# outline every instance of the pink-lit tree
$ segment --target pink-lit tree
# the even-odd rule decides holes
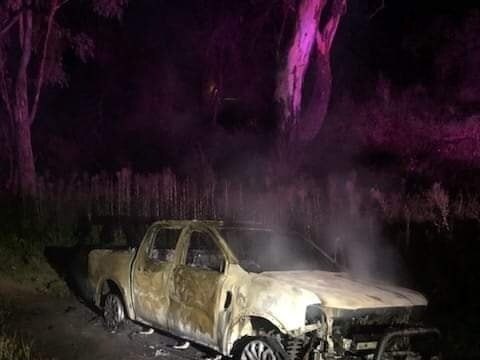
[[[67,79],[62,67],[62,53],[70,47],[82,61],[86,61],[93,53],[93,41],[84,33],[74,34],[58,21],[58,13],[71,0],[3,0],[0,5],[0,94],[4,107],[5,125],[12,151],[11,155],[13,166],[11,179],[12,186],[23,195],[35,194],[35,182],[36,174],[34,157],[31,140],[31,129],[37,115],[42,92],[46,84],[67,85]],[[127,0],[94,0],[93,9],[97,14],[107,17],[120,17]]]
[[[320,130],[326,114],[330,98],[332,79],[330,64],[330,52],[340,19],[346,10],[346,0],[300,0],[296,8],[296,23],[293,37],[289,46],[287,55],[278,76],[276,92],[276,98],[281,108],[280,130],[283,138],[291,144],[307,143],[313,139]],[[312,89],[309,96],[305,98],[306,79],[307,71],[314,76]]]

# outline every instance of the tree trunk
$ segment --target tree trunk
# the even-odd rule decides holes
[[[36,188],[36,174],[34,162],[34,158],[32,149],[31,140],[30,126],[26,121],[20,120],[17,124],[15,131],[16,133],[16,163],[17,175],[16,173],[18,188],[22,195],[34,195]]]
[[[7,156],[8,166],[8,174],[6,178],[6,189],[10,191],[16,188],[15,179],[16,174],[15,173],[15,146],[13,126],[13,120],[8,116],[7,124],[3,128],[4,132],[4,136],[5,141],[4,148]]]
[[[20,22],[20,41],[22,48],[22,52],[15,85],[14,118],[15,122],[14,127],[16,144],[15,155],[17,172],[16,176],[17,180],[18,189],[23,196],[35,195],[36,176],[33,153],[32,149],[30,128],[31,124],[29,111],[28,90],[28,75],[27,71],[32,52],[32,14],[31,10],[26,10]]]
[[[304,103],[306,104],[302,111],[301,126],[297,126],[295,137],[299,141],[303,143],[310,141],[318,134],[322,126],[328,110],[332,84],[332,79],[329,55],[326,56],[319,52],[314,54],[314,58],[311,65],[312,69],[311,73],[314,78],[312,80],[312,91],[308,99],[305,99]]]
[[[0,30],[0,36],[6,35],[13,26],[18,24],[18,31],[12,33],[11,36],[18,36],[19,58],[15,52],[13,63],[18,62],[15,81],[11,88],[12,94],[6,76],[6,61],[0,64],[0,95],[5,105],[10,121],[8,125],[9,137],[14,149],[13,162],[14,173],[13,180],[15,189],[23,196],[35,195],[36,190],[36,173],[31,141],[31,128],[36,116],[41,92],[44,81],[46,65],[51,33],[54,26],[54,18],[57,11],[66,1],[59,4],[59,0],[48,0],[50,6],[48,16],[46,20],[46,31],[43,39],[39,38],[35,42],[42,50],[35,52],[40,59],[37,76],[33,79],[33,71],[29,70],[33,49],[33,14],[32,6],[33,0],[22,0],[23,5],[21,11],[11,19],[5,27]],[[41,16],[37,16],[38,22],[43,22]],[[29,75],[32,81],[29,85]]]
[[[330,50],[340,19],[346,9],[346,0],[301,0],[297,14],[297,21],[293,38],[289,48],[285,63],[279,74],[277,82],[276,97],[281,109],[280,133],[291,144],[304,144],[310,142],[318,133],[323,123],[327,110],[330,98],[331,84]],[[313,86],[311,95],[308,99],[304,99],[305,82],[307,74],[311,74],[315,77],[312,81]]]

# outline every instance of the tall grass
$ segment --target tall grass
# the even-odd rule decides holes
[[[15,335],[13,336],[9,336],[4,333],[0,331],[0,360],[41,360],[42,358],[37,355],[36,356],[32,350],[31,345],[23,340],[22,338]]]
[[[161,219],[224,219],[232,221],[247,221],[290,228],[306,233],[325,234],[325,229],[341,228],[341,224],[357,222],[372,218],[381,223],[405,224],[405,230],[412,223],[428,223],[440,232],[448,232],[452,222],[459,220],[469,220],[480,221],[480,199],[477,194],[450,193],[437,182],[420,192],[414,193],[394,192],[360,183],[354,173],[344,177],[332,176],[322,182],[300,177],[290,183],[272,185],[268,178],[253,185],[227,180],[218,180],[211,176],[206,180],[200,173],[198,178],[180,178],[168,170],[160,173],[147,175],[135,174],[126,168],[113,175],[75,176],[67,181],[40,177],[38,184],[38,194],[32,210],[35,214],[36,222],[45,228],[40,232],[47,235],[47,242],[51,244],[63,244],[74,241],[80,230],[78,224],[82,222],[93,223],[97,217],[139,217]],[[405,242],[410,237],[406,233]]]
[[[20,336],[15,334],[11,335],[6,329],[5,324],[10,321],[12,304],[5,302],[5,300],[0,300],[0,360],[40,360],[45,359],[32,350],[32,346],[30,342],[27,341]]]

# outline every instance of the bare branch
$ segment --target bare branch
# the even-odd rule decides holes
[[[9,91],[6,78],[6,74],[4,68],[4,64],[0,64],[0,94],[5,106],[9,117],[13,119],[13,115],[12,104],[10,98]]]
[[[19,28],[18,32],[20,47],[22,47],[23,49],[24,43],[24,16],[22,13],[19,19]]]
[[[54,3],[51,8],[48,16],[47,23],[47,27],[45,36],[43,46],[39,68],[38,74],[36,79],[34,97],[32,108],[30,113],[29,120],[30,125],[33,124],[38,108],[39,99],[44,80],[45,65],[46,61],[49,43],[53,21],[55,14],[59,7],[65,3],[64,1],[60,6]]]
[[[18,21],[20,17],[20,13],[19,13],[14,16],[13,17],[0,31],[0,37],[1,37],[6,34],[13,25]]]
[[[385,8],[385,0],[382,0],[380,4],[374,12],[369,16],[369,20],[370,20],[374,17],[381,11]]]
[[[71,0],[65,0],[56,6],[56,10],[62,7]]]
[[[317,31],[316,40],[317,49],[324,55],[329,53],[340,21],[341,16],[343,16],[346,11],[347,4],[345,0],[337,0],[332,7],[330,18],[326,23],[323,28]]]

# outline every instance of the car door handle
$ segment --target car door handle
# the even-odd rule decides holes
[[[225,302],[224,307],[225,310],[229,308],[232,302],[232,293],[231,291],[227,291],[226,294]]]

